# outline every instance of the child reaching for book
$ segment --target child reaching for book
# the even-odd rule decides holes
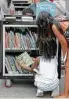
[[[20,66],[27,70],[31,71],[31,72],[35,71],[37,72],[35,75],[34,82],[35,86],[37,86],[37,92],[36,96],[43,96],[43,92],[46,91],[53,91],[52,94],[53,97],[53,92],[57,89],[59,95],[59,82],[57,70],[58,63],[57,58],[57,54],[56,56],[57,50],[57,46],[56,39],[51,27],[52,25],[53,24],[49,23],[49,19],[48,19],[50,16],[50,14],[46,12],[47,13],[42,12],[42,14],[41,12],[37,19],[38,31],[38,37],[37,44],[39,48],[39,50],[40,56],[36,58],[33,58],[34,62],[32,66],[31,67],[24,65],[18,61],[17,61],[19,65]],[[38,68],[38,72],[36,71],[36,68]],[[55,95],[57,95],[56,93]]]
[[[35,95],[40,96],[42,96],[44,91],[52,91],[52,95],[50,96],[54,96],[58,94],[59,94],[59,82],[57,68],[58,64],[57,53],[57,44],[55,36],[52,30],[51,15],[48,13],[44,11],[40,13],[37,19],[38,31],[38,35],[37,44],[39,48],[39,49],[40,56],[34,60],[38,62],[36,63],[39,63],[39,67],[38,65],[39,70],[39,74],[36,73],[35,77],[34,81],[35,79],[35,86],[37,86],[37,94]],[[57,93],[54,93],[55,92]]]

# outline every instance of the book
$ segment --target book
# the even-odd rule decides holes
[[[18,74],[18,72],[16,68],[15,63],[13,59],[13,56],[8,55],[6,56],[9,64],[9,66],[11,69],[13,73],[14,74]]]
[[[21,46],[20,42],[21,44],[20,40],[21,34],[17,31],[16,33],[15,31],[14,40],[14,47],[16,48],[20,48]]]
[[[20,63],[27,65],[25,66],[30,66],[35,62],[33,60],[27,52],[25,50],[25,52],[16,57],[16,59],[20,61]]]
[[[8,73],[11,74],[9,73],[13,74],[12,69],[11,68],[7,57],[5,57],[5,66],[7,70]]]
[[[33,34],[30,30],[29,33],[32,43],[31,41],[32,45],[32,48],[36,48],[36,45],[35,40],[33,36]]]
[[[33,57],[29,57],[31,56],[25,51],[25,52],[16,57],[16,59],[20,61],[20,63],[21,63],[27,66],[31,66],[34,62],[32,58]],[[34,68],[33,71],[38,74],[40,74],[37,68]],[[27,70],[26,73],[28,72]]]
[[[13,58],[15,63],[15,65],[17,69],[17,71],[21,74],[23,74],[21,67],[19,66],[18,65],[15,58]]]
[[[49,12],[52,16],[55,16],[56,8],[56,4],[51,2],[40,2],[36,3],[36,20],[40,12],[45,11]],[[43,1],[44,0],[42,0],[42,1]]]
[[[9,40],[8,39],[9,44],[9,48],[12,48],[10,49],[14,48],[14,33],[11,29],[9,34],[8,32]]]
[[[9,33],[5,32],[5,48],[8,48],[8,34]]]

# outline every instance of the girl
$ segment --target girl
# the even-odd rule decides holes
[[[36,85],[38,89],[37,90],[37,96],[43,95],[43,91],[53,91],[51,90],[55,91],[53,90],[58,89],[57,87],[59,86],[59,82],[57,70],[58,63],[56,54],[57,50],[57,45],[55,36],[52,30],[52,24],[51,15],[48,13],[44,11],[40,13],[37,19],[38,31],[38,37],[37,44],[39,48],[39,51],[41,56],[39,57],[37,62],[39,62],[39,74],[41,75],[36,74],[35,77],[35,85]],[[58,91],[59,93],[59,90]],[[52,95],[53,97],[53,94]]]
[[[49,32],[50,31],[52,30],[55,36],[55,38],[56,36],[58,40],[61,45],[62,53],[63,51],[63,56],[65,64],[65,82],[64,89],[64,93],[59,95],[59,96],[56,97],[59,98],[68,98],[69,96],[69,75],[68,77],[69,73],[69,37],[67,36],[69,33],[69,22],[68,21],[62,22],[61,22],[58,24],[49,13],[47,17],[46,13],[48,12],[41,12],[38,18],[40,21],[36,22],[38,23],[38,26],[40,30],[43,25],[43,23],[45,27],[43,28],[47,28]],[[40,32],[39,36],[41,39],[41,32]],[[44,31],[42,27],[42,30],[39,31],[43,31]],[[46,21],[47,19],[47,22]],[[47,23],[48,22],[48,25]],[[46,27],[45,25],[46,24]]]
[[[19,61],[18,64],[25,69],[29,70],[30,71],[34,71],[34,68],[38,68],[38,73],[36,73],[35,77],[34,81],[35,79],[35,86],[37,86],[37,92],[36,96],[43,96],[43,92],[46,91],[52,91],[53,89],[53,92],[57,89],[58,89],[57,91],[59,92],[59,81],[58,77],[57,68],[58,65],[56,53],[57,53],[57,45],[55,36],[52,30],[52,24],[50,18],[51,20],[51,15],[49,13],[45,12],[41,12],[38,17],[37,21],[38,29],[38,37],[37,44],[39,48],[39,50],[40,56],[33,60],[35,61],[33,65],[30,67],[26,67],[28,66],[22,65]],[[52,94],[53,97],[53,93]]]

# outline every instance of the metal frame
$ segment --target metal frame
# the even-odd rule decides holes
[[[20,50],[20,52],[25,50],[18,49],[12,49],[12,51],[9,47],[8,49],[6,48],[5,47],[5,28],[8,27],[21,27],[19,28],[24,27],[37,27],[37,25],[16,25],[10,24],[12,25],[7,24],[9,25],[5,24],[7,25],[3,25],[3,77],[7,78],[10,77],[10,78],[13,77],[20,77],[21,76],[22,77],[23,75],[24,78],[29,77],[27,78],[31,77],[30,78],[34,75],[32,74],[11,74],[13,73],[7,74],[5,72],[5,52],[7,51],[8,52],[13,51],[17,51],[18,52]],[[34,50],[36,49],[31,49]],[[27,48],[27,50],[28,50],[28,49]],[[30,49],[29,48],[29,50],[30,50]],[[38,50],[38,49],[37,48],[37,50]]]

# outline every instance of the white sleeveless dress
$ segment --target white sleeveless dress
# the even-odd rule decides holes
[[[51,61],[46,60],[48,61],[44,60],[41,56],[40,59],[39,70],[39,74],[36,74],[35,76],[35,80],[34,78],[35,82],[35,86],[37,86],[40,90],[45,91],[51,91],[57,87],[59,83],[58,74],[57,69],[58,63],[57,62],[57,58],[56,57],[52,59],[51,60]]]

